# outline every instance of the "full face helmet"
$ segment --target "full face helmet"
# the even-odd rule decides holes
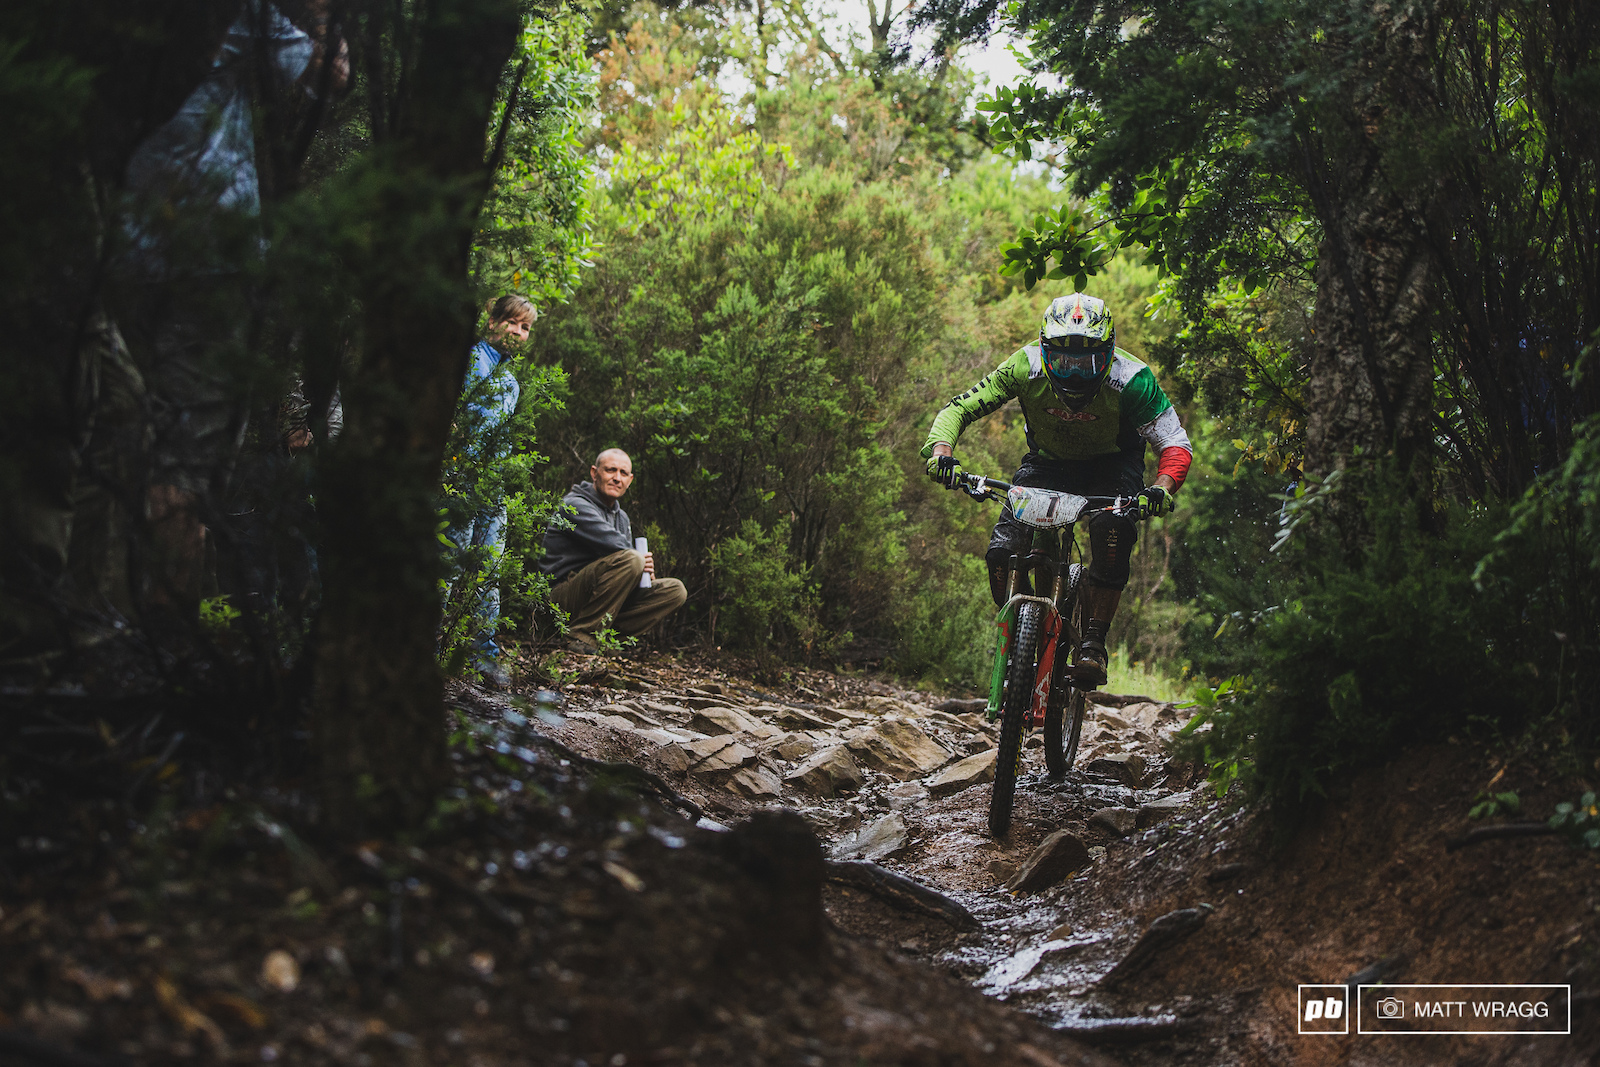
[[[1115,332],[1111,316],[1103,300],[1079,292],[1054,299],[1044,315],[1040,338],[1043,360],[1053,391],[1073,410],[1080,410],[1092,400],[1107,377],[1114,349]]]

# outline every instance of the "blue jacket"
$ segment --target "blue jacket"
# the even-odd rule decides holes
[[[509,452],[509,440],[499,441],[491,453],[483,453],[484,440],[505,425],[513,413],[520,395],[520,386],[508,366],[501,368],[505,357],[486,341],[480,341],[471,349],[469,366],[463,389],[467,410],[473,416],[472,439],[468,447],[473,456],[485,455],[492,459],[502,458]]]

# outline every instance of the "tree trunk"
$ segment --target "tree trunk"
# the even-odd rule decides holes
[[[1313,326],[1315,337],[1307,386],[1306,471],[1322,476],[1345,466],[1354,456],[1376,457],[1392,454],[1404,469],[1425,452],[1430,433],[1431,359],[1427,313],[1432,267],[1428,253],[1415,230],[1409,208],[1377,187],[1348,199],[1349,213],[1332,220],[1320,250]]]
[[[314,730],[326,816],[336,830],[350,834],[416,824],[427,816],[448,772],[442,705],[443,678],[435,657],[440,614],[437,498],[443,451],[463,378],[475,315],[467,271],[473,226],[487,186],[486,144],[496,85],[517,40],[520,24],[516,0],[437,0],[426,7],[416,64],[398,83],[410,89],[385,109],[391,123],[374,154],[383,171],[368,176],[367,218],[368,260],[359,266],[366,338],[359,369],[345,392],[345,429],[328,462],[317,500],[326,533],[323,550],[324,604],[318,623]]]
[[[1427,310],[1435,269],[1414,202],[1417,190],[1402,187],[1387,164],[1403,147],[1407,110],[1426,106],[1427,90],[1412,79],[1426,76],[1431,8],[1416,3],[1355,30],[1351,50],[1373,57],[1350,78],[1340,115],[1326,119],[1320,152],[1306,151],[1308,187],[1325,235],[1319,253],[1313,346],[1306,392],[1307,410],[1305,471],[1322,478],[1356,460],[1390,457],[1425,490],[1421,469],[1431,438],[1431,350]],[[1352,493],[1349,507],[1334,508],[1347,543],[1362,532]]]

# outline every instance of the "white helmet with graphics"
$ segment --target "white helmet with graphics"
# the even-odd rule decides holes
[[[1042,357],[1053,391],[1074,410],[1080,410],[1095,396],[1108,374],[1115,343],[1115,331],[1111,315],[1103,300],[1080,292],[1054,299],[1044,314],[1040,338]]]

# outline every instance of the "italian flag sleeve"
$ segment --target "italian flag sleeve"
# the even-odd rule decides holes
[[[1157,476],[1166,475],[1172,478],[1176,487],[1182,486],[1192,461],[1192,444],[1177,415],[1176,410],[1160,388],[1148,367],[1144,367],[1135,376],[1123,393],[1124,412],[1137,431],[1158,453]]]

